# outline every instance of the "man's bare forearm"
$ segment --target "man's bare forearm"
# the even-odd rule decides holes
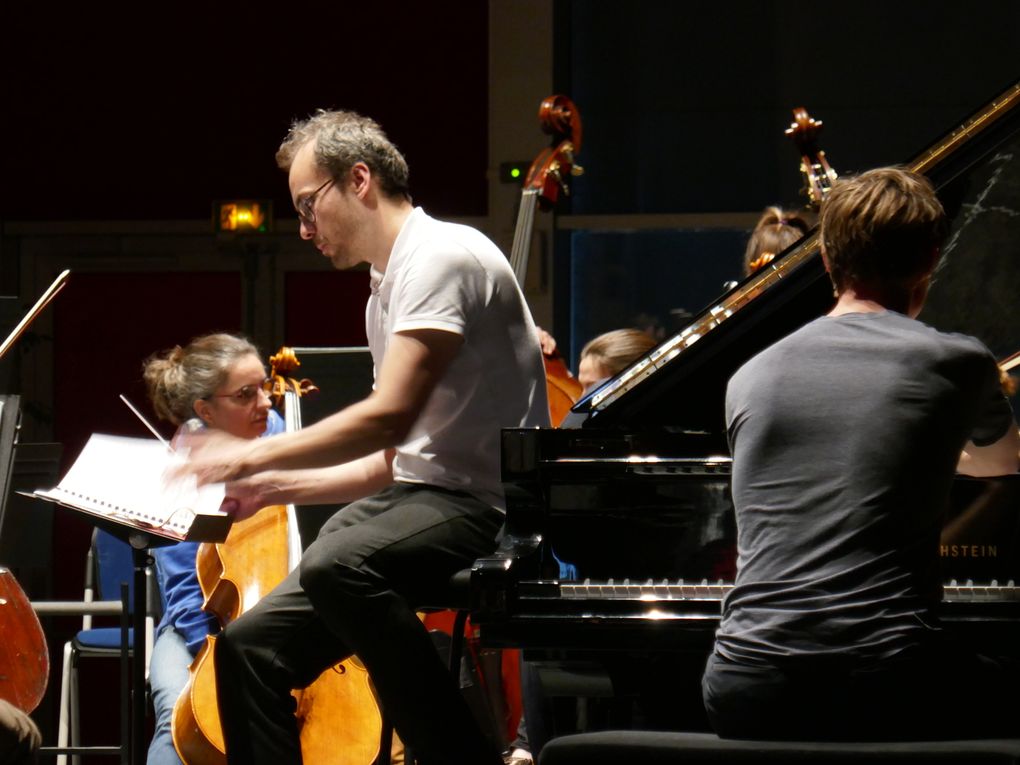
[[[392,482],[392,450],[378,452],[345,464],[321,468],[290,470],[269,469],[227,485],[228,496],[240,499],[247,505],[255,506],[348,503],[377,492]]]

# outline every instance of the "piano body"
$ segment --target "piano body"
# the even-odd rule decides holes
[[[831,307],[833,291],[822,266],[816,232],[811,232],[767,267],[748,278],[697,315],[690,324],[580,402],[559,429],[507,430],[503,432],[503,479],[507,494],[506,532],[495,555],[477,561],[472,571],[473,620],[485,645],[523,647],[526,657],[546,663],[595,657],[600,663],[619,653],[627,663],[642,654],[695,653],[699,670],[711,646],[723,596],[734,579],[735,539],[723,405],[726,380],[746,359]],[[1020,290],[1020,86],[1018,82],[907,165],[931,177],[954,224],[923,320],[945,329],[980,336],[1000,359],[1020,347],[1012,311]],[[991,650],[1020,650],[1020,475],[991,480],[958,479],[943,539],[944,620]],[[576,574],[561,575],[559,560],[576,566]]]

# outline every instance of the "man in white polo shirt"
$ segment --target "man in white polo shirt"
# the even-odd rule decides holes
[[[368,668],[383,707],[405,743],[423,763],[500,763],[500,758],[481,733],[414,610],[442,593],[450,576],[492,550],[503,519],[504,501],[499,476],[500,428],[548,425],[544,371],[535,328],[507,260],[494,244],[474,229],[433,219],[409,200],[407,163],[375,122],[349,112],[321,112],[293,126],[276,157],[286,171],[302,232],[338,269],[369,263],[372,289],[366,312],[367,333],[377,375],[371,396],[303,430],[255,444],[213,437],[196,446],[191,466],[204,481],[231,480],[228,493],[239,500],[238,517],[266,504],[352,502],[328,521],[296,570],[280,587],[226,629],[216,648],[220,706],[230,763],[300,763],[301,757],[290,689],[306,686],[326,668],[355,653]],[[336,720],[339,742],[345,721]]]

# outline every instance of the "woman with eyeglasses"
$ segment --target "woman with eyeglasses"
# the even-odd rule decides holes
[[[146,359],[142,371],[156,415],[178,426],[177,435],[205,428],[217,429],[241,438],[252,438],[284,432],[283,419],[273,410],[263,385],[267,373],[257,350],[247,339],[218,332],[196,338],[183,348],[179,346]],[[155,728],[147,759],[148,765],[180,765],[181,761],[173,745],[171,730],[174,704],[189,679],[189,667],[207,635],[219,629],[216,617],[202,610],[203,598],[196,571],[197,542],[184,542],[153,550],[164,609],[150,660],[150,683],[155,714]]]

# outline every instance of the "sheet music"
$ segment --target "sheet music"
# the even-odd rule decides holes
[[[171,451],[157,441],[100,434],[94,434],[58,486],[47,490],[37,490],[32,495],[161,535],[179,539],[189,538],[197,517],[210,517],[219,521],[211,527],[229,527],[230,516],[219,511],[225,492],[223,483],[198,487],[194,475],[170,479],[166,475],[170,468],[182,464],[186,455]]]

